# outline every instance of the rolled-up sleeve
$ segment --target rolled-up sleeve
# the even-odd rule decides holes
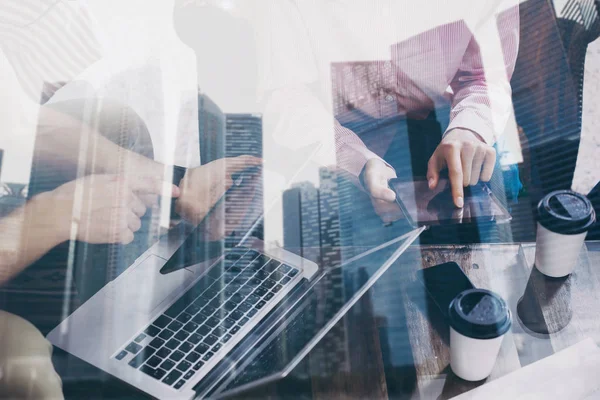
[[[488,144],[494,144],[498,138],[502,134],[513,111],[512,105],[510,79],[514,70],[519,46],[519,12],[518,5],[514,5],[515,1],[509,0],[489,11],[489,17],[483,19],[474,28],[474,32],[457,73],[451,83],[453,98],[450,122],[446,133],[459,128],[475,132]]]

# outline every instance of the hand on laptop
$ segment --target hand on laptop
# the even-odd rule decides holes
[[[464,194],[463,187],[477,184],[480,180],[486,182],[490,180],[494,169],[496,158],[496,153],[494,148],[485,143],[481,137],[472,131],[461,129],[454,129],[445,136],[429,160],[427,178],[430,189],[436,188],[439,181],[439,174],[442,169],[447,168],[452,190],[452,195],[455,206],[461,209],[464,205]]]
[[[177,213],[190,222],[198,225],[224,194],[234,183],[231,176],[250,167],[261,165],[262,159],[246,155],[236,157],[219,159],[196,168],[188,170],[184,177],[179,184],[180,194],[176,204],[176,209]]]
[[[116,175],[90,175],[67,183],[50,192],[50,200],[49,209],[54,210],[56,221],[66,221],[60,232],[65,240],[69,240],[72,220],[78,223],[76,236],[77,240],[95,244],[108,243],[120,243],[127,244],[133,241],[135,232],[141,228],[141,218],[146,212],[146,207],[139,195],[162,195],[163,181],[147,178],[138,178],[134,180],[127,180]],[[172,197],[178,197],[179,189],[173,185],[172,190]]]
[[[379,158],[373,158],[366,163],[363,176],[363,185],[371,197],[371,201],[375,211],[385,224],[401,219],[403,215],[399,207],[395,202],[396,196],[394,192],[388,187],[388,181],[396,177],[395,171]]]

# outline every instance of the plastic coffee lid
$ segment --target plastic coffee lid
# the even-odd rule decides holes
[[[547,229],[553,232],[569,235],[574,235],[588,231],[595,222],[596,218],[595,212],[591,203],[586,196],[567,190],[562,190],[550,193],[541,200],[537,208],[538,222]]]
[[[488,290],[482,289],[471,289],[462,292],[454,298],[449,307],[450,326],[459,333],[465,336],[477,339],[492,339],[504,335],[510,328],[512,324],[511,314],[504,300],[498,295]]]

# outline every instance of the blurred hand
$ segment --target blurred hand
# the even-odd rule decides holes
[[[163,186],[163,181],[147,178],[138,178],[134,180],[127,180],[116,175],[91,175],[66,183],[51,192],[53,205],[59,221],[70,221],[65,227],[67,239],[70,235],[70,222],[74,219],[78,221],[77,240],[95,244],[110,243],[120,243],[127,244],[133,241],[135,232],[141,228],[141,218],[146,212],[146,206],[140,199],[139,195],[149,195],[156,196],[162,194]],[[180,189],[173,185],[172,194],[176,198]]]
[[[464,204],[464,196],[463,187],[477,184],[480,180],[486,182],[490,180],[494,169],[496,158],[496,153],[494,148],[485,143],[481,137],[472,131],[461,129],[455,129],[448,133],[443,139],[429,160],[427,176],[429,188],[434,190],[438,184],[440,171],[447,167],[452,191],[453,200],[456,207],[462,208]]]
[[[236,157],[219,159],[199,167],[187,171],[179,186],[180,190],[180,195],[176,204],[176,209],[177,213],[190,222],[195,224],[199,224],[218,201],[233,184],[232,175],[253,166],[262,165],[262,159],[246,155]]]
[[[385,224],[399,219],[404,215],[395,201],[397,195],[388,187],[388,181],[396,177],[395,171],[380,159],[375,158],[368,161],[365,167],[363,178],[363,183],[367,191],[371,197],[371,201],[376,212]]]

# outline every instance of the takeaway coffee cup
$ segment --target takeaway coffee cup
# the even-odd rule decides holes
[[[463,292],[453,299],[449,307],[451,368],[458,377],[468,381],[477,381],[482,380],[489,376],[494,366],[504,335],[510,328],[512,324],[511,314],[504,300],[498,295],[490,291],[482,289],[470,289]]]
[[[579,254],[588,231],[595,222],[596,218],[594,210],[591,203],[586,196],[567,190],[553,192],[544,197],[538,205],[537,212],[538,221],[537,230],[535,265],[540,272],[549,277],[563,277],[572,273],[576,265]]]

